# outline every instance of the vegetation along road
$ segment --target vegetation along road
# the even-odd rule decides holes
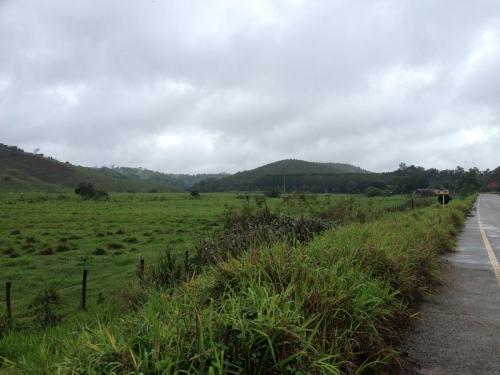
[[[491,194],[482,194],[479,198],[472,216],[468,218],[463,232],[459,238],[457,252],[447,256],[443,273],[443,286],[441,291],[424,304],[421,311],[422,319],[417,325],[415,331],[408,337],[403,349],[408,352],[409,359],[417,365],[418,373],[425,374],[500,374],[500,269],[498,263],[500,256],[500,196]]]

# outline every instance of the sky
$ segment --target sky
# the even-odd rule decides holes
[[[82,165],[91,166],[133,166],[174,173],[235,172],[282,159],[294,158],[312,161],[351,163],[372,171],[396,170],[400,162],[444,169],[460,166],[492,169],[500,165],[500,1],[494,0],[457,1],[453,0],[284,0],[280,1],[248,0],[102,0],[0,0],[0,142]]]

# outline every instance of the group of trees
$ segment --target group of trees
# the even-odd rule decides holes
[[[384,173],[349,173],[327,174],[289,174],[285,176],[279,174],[267,175],[247,180],[237,184],[233,181],[221,179],[215,180],[207,180],[197,184],[197,189],[204,191],[281,191],[305,191],[317,193],[365,193],[371,196],[379,195],[400,194],[410,193],[419,188],[445,188],[459,194],[468,194],[475,191],[486,190],[500,190],[500,167],[493,171],[488,170],[484,171],[474,168],[467,170],[461,167],[450,170],[426,169],[422,167],[412,165],[408,166],[402,163],[396,171]]]

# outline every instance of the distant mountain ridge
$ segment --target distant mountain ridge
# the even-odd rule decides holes
[[[120,167],[115,167],[110,170],[131,178],[142,181],[146,181],[174,187],[183,190],[189,190],[194,184],[207,179],[219,179],[228,175],[224,173],[202,174],[196,174],[192,175],[186,174],[179,174],[163,173],[142,168]]]

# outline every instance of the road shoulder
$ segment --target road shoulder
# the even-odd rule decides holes
[[[424,302],[420,309],[420,318],[407,333],[399,349],[414,366],[414,374],[500,374],[500,290],[482,242],[477,217],[468,217],[463,233],[459,237],[457,253],[443,258],[442,271],[442,286]]]

